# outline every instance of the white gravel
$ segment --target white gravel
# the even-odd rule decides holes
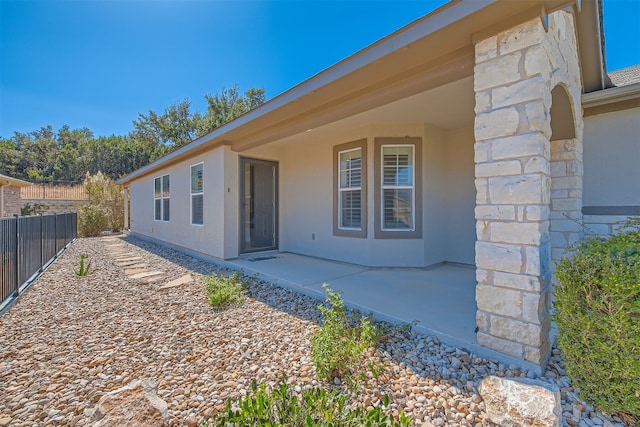
[[[127,278],[122,267],[114,265],[114,242],[103,238],[78,239],[0,319],[0,426],[23,426],[90,425],[89,414],[102,395],[140,378],[149,378],[157,384],[159,396],[168,403],[172,427],[180,425],[191,415],[200,422],[213,412],[222,409],[227,399],[244,395],[253,380],[275,383],[286,374],[289,382],[302,388],[320,384],[316,378],[310,355],[310,339],[320,320],[317,300],[250,278],[250,297],[243,305],[222,311],[214,310],[208,305],[203,275],[220,269],[214,265],[129,236],[123,242],[122,251],[142,258],[149,271],[163,270],[162,280],[152,283]],[[442,344],[434,337],[397,331],[371,357],[383,362],[384,370],[376,380],[371,374],[354,404],[377,407],[385,393],[390,396],[392,412],[404,411],[413,415],[417,426],[480,426],[484,416],[484,405],[476,390],[479,382],[488,375],[535,377],[533,373],[521,372],[514,366],[506,366]],[[564,371],[559,351],[555,349],[549,369],[541,379],[561,385],[565,426],[622,426],[620,420],[607,418],[576,398]],[[192,273],[194,283],[163,290],[159,289],[162,283]],[[87,254],[92,271],[86,278],[75,275],[81,254]]]

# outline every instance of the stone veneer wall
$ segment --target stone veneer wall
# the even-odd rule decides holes
[[[5,186],[3,188],[4,196],[3,194],[4,202],[4,217],[10,217],[16,214],[20,214],[21,205],[20,192],[20,188],[13,186]]]
[[[617,233],[624,224],[626,220],[636,216],[628,215],[629,216],[621,215],[584,215],[582,220],[585,228],[585,235],[588,236],[592,235],[603,236],[611,236]]]
[[[581,156],[576,147],[581,146],[582,137],[581,88],[573,15],[564,11],[557,11],[550,15],[548,32],[539,18],[478,42],[475,47],[476,60],[474,86],[476,96],[475,149],[477,201],[475,210],[477,229],[476,256],[478,341],[481,345],[540,366],[546,364],[550,351],[550,322],[548,316],[551,287],[551,261],[550,223],[561,210],[551,212],[552,186],[562,185],[561,166],[556,166],[552,174],[551,90],[560,84],[566,89],[572,111],[567,117],[574,117],[575,141],[562,147],[569,150],[568,156]],[[570,195],[557,193],[558,200],[574,198],[581,206],[581,192]],[[574,179],[581,186],[581,169]],[[560,208],[562,204],[558,202],[554,208]]]

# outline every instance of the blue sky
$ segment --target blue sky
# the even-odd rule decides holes
[[[88,127],[97,135],[127,134],[139,113],[161,112],[168,106],[187,97],[195,110],[205,110],[204,93],[214,93],[237,83],[242,91],[252,87],[263,87],[271,98],[443,4],[445,0],[351,0],[299,1],[289,0],[185,0],[181,1],[159,0],[0,0],[0,137],[10,137],[14,131],[28,132],[50,124],[56,129],[67,123],[71,128]],[[640,63],[640,0],[604,0],[608,70],[614,70]]]

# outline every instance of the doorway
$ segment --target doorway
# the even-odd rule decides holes
[[[277,215],[277,189],[278,163],[246,158],[240,158],[241,179],[240,210],[241,237],[240,248],[242,253],[270,250],[277,249],[277,226],[278,222]]]

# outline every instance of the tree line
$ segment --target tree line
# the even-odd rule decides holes
[[[191,111],[191,102],[186,99],[170,106],[160,113],[149,110],[147,114],[140,113],[133,123],[133,130],[125,135],[97,136],[88,128],[71,129],[66,124],[56,131],[49,125],[27,133],[15,132],[11,138],[0,138],[0,173],[21,179],[38,180],[80,181],[88,173],[92,175],[100,172],[113,179],[119,178],[161,157],[260,105],[265,101],[264,88],[252,88],[242,93],[236,84],[213,95],[206,94],[207,110],[203,113]]]

